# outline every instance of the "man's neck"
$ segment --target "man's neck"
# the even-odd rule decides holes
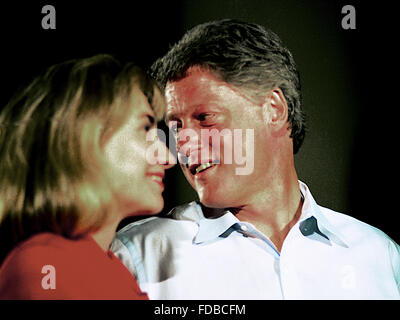
[[[285,184],[279,184],[279,186],[273,187],[255,196],[249,204],[239,208],[233,208],[233,210],[239,220],[248,222],[254,225],[260,231],[272,241],[280,253],[285,238],[293,226],[299,219],[301,215],[302,206],[303,202],[297,179]]]

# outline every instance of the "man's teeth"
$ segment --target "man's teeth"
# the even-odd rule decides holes
[[[206,169],[215,165],[216,164],[210,163],[205,163],[203,164],[202,164],[196,168],[196,173],[198,173]]]

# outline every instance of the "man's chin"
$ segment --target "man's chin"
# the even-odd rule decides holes
[[[224,208],[230,206],[228,205],[227,205],[225,201],[222,201],[221,197],[217,197],[214,195],[207,195],[207,196],[203,194],[202,195],[198,194],[201,204],[207,207],[212,208]]]

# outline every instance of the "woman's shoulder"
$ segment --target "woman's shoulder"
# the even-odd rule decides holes
[[[63,239],[59,236],[49,233],[42,233],[33,236],[17,245],[7,256],[3,262],[0,269],[0,299],[29,299],[33,296],[37,296],[37,293],[43,290],[43,285],[42,281],[45,275],[51,273],[51,269],[62,253],[59,249],[63,247]]]
[[[88,237],[77,239],[69,239],[57,234],[51,233],[39,233],[20,243],[8,254],[3,263],[0,270],[11,268],[17,270],[18,270],[19,265],[25,269],[35,269],[35,267],[42,267],[44,263],[51,263],[55,264],[60,263],[64,265],[70,260],[76,260],[86,255],[92,255],[93,252],[98,254],[94,241]]]
[[[17,245],[8,255],[1,266],[0,271],[0,299],[45,299],[54,298],[68,296],[68,292],[64,290],[74,290],[79,282],[83,280],[82,276],[75,277],[84,273],[88,274],[88,269],[90,265],[89,260],[94,257],[97,257],[97,249],[90,238],[84,238],[77,240],[68,239],[60,235],[49,233],[40,233]],[[57,292],[51,288],[53,279],[55,284],[55,277],[57,274]]]
[[[37,263],[41,258],[45,258],[50,255],[57,255],[61,249],[65,246],[68,240],[58,235],[50,233],[41,233],[35,235],[24,241],[20,243],[9,252],[2,265],[1,269],[7,268],[8,264],[17,265],[23,263],[24,265]]]
[[[0,299],[108,299],[142,299],[134,279],[119,261],[110,258],[95,242],[93,238],[87,237],[75,240],[71,240],[54,234],[39,234],[23,242],[10,252],[0,269]]]

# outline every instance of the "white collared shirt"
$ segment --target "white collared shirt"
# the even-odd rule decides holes
[[[130,224],[117,233],[111,248],[137,279],[142,290],[148,293],[150,299],[335,299],[400,299],[400,247],[383,232],[354,218],[317,205],[306,185],[299,182],[304,201],[300,219],[290,230],[279,253],[271,241],[251,224],[239,220],[229,211],[217,219],[208,219],[204,217],[200,205],[194,202],[175,208],[168,218],[153,217]]]

